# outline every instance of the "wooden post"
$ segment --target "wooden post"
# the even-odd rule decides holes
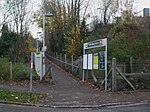
[[[58,54],[56,52],[56,60],[57,58],[56,63],[58,66]]]
[[[126,72],[126,63],[124,61],[124,75]]]
[[[56,53],[54,53],[54,55],[53,59],[54,57],[53,61],[56,65],[57,60],[56,59]]]
[[[131,55],[130,60],[130,65],[131,73],[133,73],[133,59]]]
[[[48,70],[49,74],[48,72],[49,78],[49,84],[52,84],[53,83],[52,78],[52,68],[50,64],[48,65],[50,65]]]
[[[89,70],[86,70],[86,74],[85,79],[87,82],[89,78]]]
[[[116,76],[116,58],[113,58],[112,61],[112,92],[116,92],[117,90]]]
[[[107,79],[108,78],[112,71],[112,68],[111,68],[108,73],[107,75]],[[101,85],[103,85],[105,81],[105,78],[101,83]]]
[[[12,62],[10,62],[10,79],[12,82]]]
[[[74,68],[73,63],[73,54],[71,57],[72,62],[71,67],[72,65],[72,75],[73,73]]]
[[[67,55],[65,53],[65,70],[67,69],[67,65],[66,67],[67,63]]]
[[[134,91],[135,89],[131,82],[122,74],[118,68],[116,68],[116,69],[121,76],[130,86]]]
[[[62,54],[60,52],[60,57],[59,61],[60,65],[59,63],[60,67],[62,67],[62,61],[61,63],[62,59]]]
[[[52,62],[55,62],[55,59],[54,58],[56,57],[54,52],[53,55]]]
[[[93,71],[91,69],[91,74],[93,79],[96,84],[98,81]]]

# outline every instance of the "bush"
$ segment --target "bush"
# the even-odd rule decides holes
[[[4,58],[0,58],[0,80],[8,80],[10,75],[8,74],[10,74],[9,67],[9,63],[8,59]]]
[[[31,78],[30,77],[30,69],[31,68],[27,67],[21,63],[14,63],[13,66],[12,70],[13,76],[13,80],[23,80]]]
[[[29,80],[30,78],[30,68],[26,66],[22,63],[13,63],[12,68],[12,76],[13,80],[20,80],[18,81],[23,80]],[[0,80],[9,80],[10,78],[10,74],[9,63],[8,59],[4,58],[0,58]],[[33,79],[37,79],[37,76],[34,70],[33,72]]]

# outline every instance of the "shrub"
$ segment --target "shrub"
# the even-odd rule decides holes
[[[31,68],[27,67],[21,63],[14,63],[13,66],[12,70],[13,74],[13,80],[23,80],[31,78],[30,77],[30,69]]]
[[[18,81],[23,80],[29,80],[30,78],[30,67],[27,66],[22,63],[13,63],[12,68],[12,74],[13,72],[12,76],[13,80],[20,80]],[[9,66],[10,67],[8,59],[4,58],[0,58],[0,80],[9,80],[10,78],[10,70]],[[33,79],[37,79],[37,76],[34,70],[33,72]]]
[[[9,78],[10,71],[9,70],[9,63],[8,59],[4,58],[0,58],[0,80],[8,80]]]

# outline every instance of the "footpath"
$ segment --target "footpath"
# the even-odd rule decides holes
[[[83,83],[79,81],[74,79],[71,75],[65,72],[54,64],[52,64],[52,73],[53,83],[55,84],[50,85],[47,83],[34,83],[33,86],[33,92],[44,93],[48,95],[48,98],[41,102],[40,103],[39,105],[41,105],[49,107],[94,107],[117,105],[127,104],[142,103],[150,103],[150,90],[144,91],[135,91],[121,92],[113,93],[109,91],[106,92],[104,91],[93,89],[92,88],[87,86]],[[20,85],[4,84],[0,84],[0,90],[6,90],[25,91],[29,91],[29,85]]]

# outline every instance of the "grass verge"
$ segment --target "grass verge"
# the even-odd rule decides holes
[[[38,103],[43,100],[47,98],[47,95],[46,94],[34,93],[33,92],[32,97],[30,101],[30,93],[28,92],[20,92],[12,91],[4,90],[0,90],[0,100],[3,101],[8,101],[22,103],[31,103],[35,104]]]

